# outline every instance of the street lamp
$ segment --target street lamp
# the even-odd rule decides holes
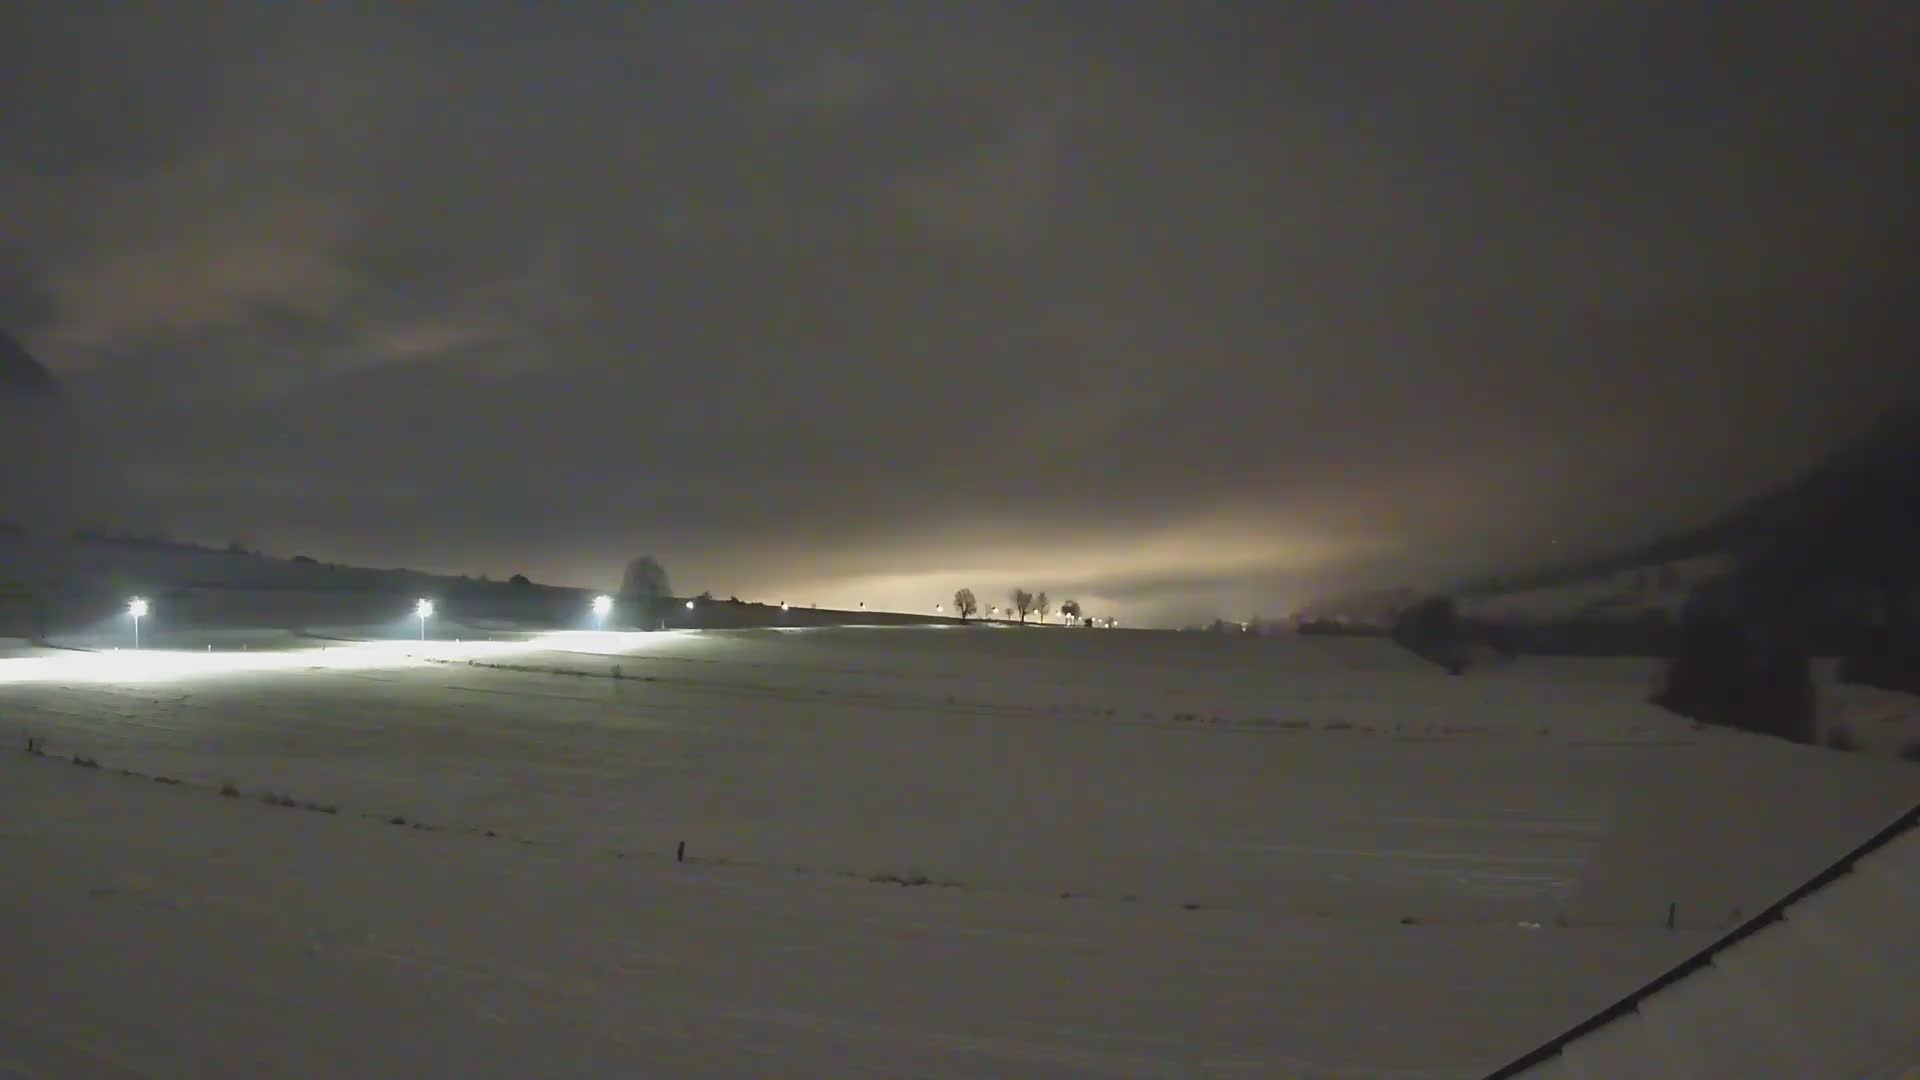
[[[613,601],[611,597],[606,595],[598,595],[591,601],[591,610],[599,626],[604,627],[605,622],[613,607]]]
[[[420,640],[425,641],[427,620],[434,614],[434,605],[430,599],[422,598],[416,601],[415,612],[420,624]]]
[[[148,600],[137,596],[130,599],[127,609],[127,614],[131,617],[133,632],[133,646],[136,650],[140,648],[140,620],[148,614],[149,608]]]
[[[686,609],[692,611],[695,607],[695,601],[690,599],[685,602]]]

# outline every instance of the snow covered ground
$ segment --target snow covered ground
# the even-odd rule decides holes
[[[1048,630],[852,629],[494,636],[494,641],[148,655],[26,652],[0,655],[0,740],[44,739],[48,755],[0,754],[0,1075],[151,1074],[1473,1076],[1556,1034],[1700,947],[1739,915],[1776,899],[1920,798],[1920,768],[1694,727],[1615,692],[1635,672],[1526,661],[1456,680],[1380,641]],[[327,812],[262,805],[258,795],[281,795]]]
[[[1920,759],[1920,696],[1839,681],[1839,659],[1817,659],[1812,666],[1816,705],[1815,738],[1819,744],[1869,756]],[[1599,658],[1523,657],[1507,663],[1495,664],[1476,672],[1476,679],[1529,683],[1542,693],[1554,688],[1592,706],[1647,698],[1657,684],[1666,661],[1652,658]]]
[[[1866,686],[1842,684],[1836,678],[1838,663],[1830,661],[1816,665],[1821,737],[1829,746],[1838,743],[1855,748],[1859,752],[1877,756],[1900,757],[1920,763],[1920,696]]]

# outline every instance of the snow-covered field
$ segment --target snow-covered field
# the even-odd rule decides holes
[[[1816,665],[1817,697],[1822,741],[1839,741],[1863,753],[1877,756],[1902,757],[1920,763],[1920,697],[1868,686],[1841,684],[1836,678],[1838,663],[1830,661]]]
[[[1529,661],[1454,680],[1382,641],[1047,630],[854,629],[551,635],[313,650],[292,636],[242,653],[96,654],[21,649],[0,661],[0,739],[44,738],[48,755],[0,754],[0,1067],[34,1075],[804,1075],[1475,1076],[1584,1018],[1804,880],[1920,798],[1920,768],[1693,727],[1619,693],[1640,671]],[[336,812],[263,806],[266,793]]]

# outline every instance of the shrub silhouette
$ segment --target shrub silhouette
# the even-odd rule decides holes
[[[1394,641],[1410,651],[1445,668],[1451,674],[1460,675],[1466,667],[1466,645],[1453,600],[1449,597],[1429,597],[1406,609],[1396,620],[1392,635]]]
[[[1698,721],[1807,744],[1814,743],[1814,687],[1807,655],[1791,645],[1764,643],[1732,621],[1716,616],[1700,616],[1690,619],[1681,630],[1678,648],[1651,700],[1655,704]]]

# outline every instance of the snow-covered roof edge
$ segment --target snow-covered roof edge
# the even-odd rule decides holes
[[[1920,804],[1914,805],[1895,820],[1809,880],[1695,954],[1599,1012],[1542,1045],[1487,1075],[1486,1080],[1510,1080],[1560,1054],[1566,1046],[1638,1010],[1641,1002],[1664,989],[1706,968],[1717,954],[1779,922],[1788,908],[1851,872],[1859,860],[1887,844],[1906,831],[1920,825]]]

